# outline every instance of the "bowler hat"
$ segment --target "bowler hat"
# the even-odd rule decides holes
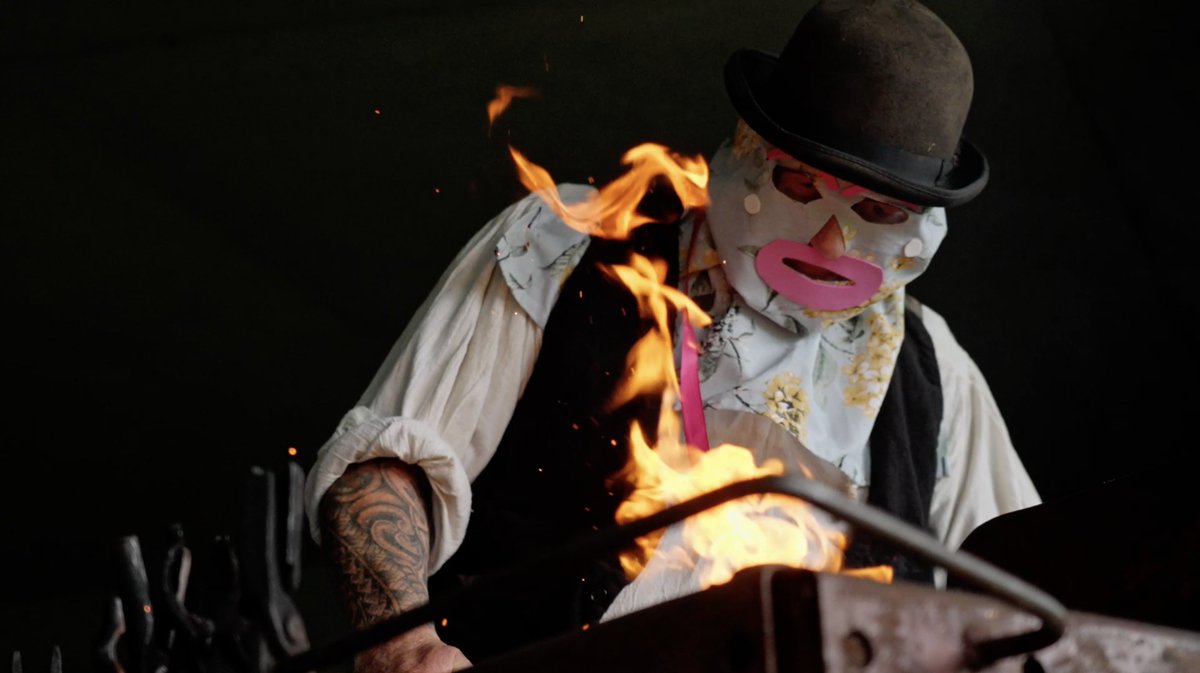
[[[965,48],[946,24],[926,7],[912,0],[822,0],[805,14],[779,56],[746,48],[735,52],[726,63],[726,89],[736,110],[751,128],[778,148],[824,171],[881,193],[928,206],[955,206],[973,199],[987,183],[988,165],[983,153],[961,136],[973,94],[973,72]]]

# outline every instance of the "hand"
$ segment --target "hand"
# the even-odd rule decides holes
[[[432,626],[427,625],[404,634],[388,642],[361,653],[355,657],[354,673],[449,673],[469,668],[471,664],[458,648],[443,643]]]

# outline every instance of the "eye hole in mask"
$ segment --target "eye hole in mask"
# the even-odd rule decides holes
[[[807,204],[823,197],[817,187],[817,177],[803,170],[782,165],[776,165],[772,173],[772,181],[777,190],[799,203]],[[864,221],[876,224],[899,224],[908,220],[909,209],[868,197],[865,197],[851,207]]]
[[[803,204],[807,204],[822,197],[816,186],[816,180],[812,175],[797,169],[788,168],[781,165],[776,165],[772,174],[773,183],[777,190],[792,199]]]
[[[829,188],[840,189],[843,196],[850,196],[856,193],[867,192],[865,188],[847,183],[841,183],[831,176],[823,173],[819,174],[783,162],[800,163],[779,149],[772,149],[767,154],[768,158],[778,162],[772,172],[772,180],[776,189],[793,200],[803,204],[808,204],[823,197],[817,187],[818,180],[824,178]],[[866,196],[852,206],[852,210],[865,221],[875,224],[901,224],[908,220],[910,213],[922,213],[925,208],[905,202],[901,206]]]
[[[876,200],[869,197],[865,197],[853,205],[851,209],[865,221],[876,224],[899,224],[905,222],[908,218],[908,211],[902,207]]]

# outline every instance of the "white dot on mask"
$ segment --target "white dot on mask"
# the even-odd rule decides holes
[[[924,246],[923,241],[917,238],[913,238],[904,245],[903,254],[907,257],[917,257],[922,253]]]
[[[762,204],[760,198],[755,194],[748,194],[744,200],[744,207],[747,213],[753,215],[761,211]]]

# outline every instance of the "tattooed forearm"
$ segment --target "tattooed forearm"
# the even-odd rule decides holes
[[[424,603],[428,600],[426,573],[429,550],[429,529],[427,511],[427,483],[422,472],[397,460],[376,460],[351,466],[333,485],[320,502],[323,545],[338,574],[339,594],[353,625],[361,628]]]

